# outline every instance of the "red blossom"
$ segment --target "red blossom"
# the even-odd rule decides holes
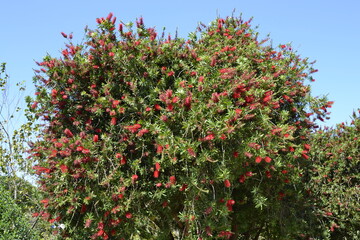
[[[244,183],[246,178],[245,179],[245,175],[240,175],[239,180],[240,183]]]
[[[256,164],[257,163],[261,163],[262,159],[260,156],[257,156],[255,159]]]
[[[269,157],[267,155],[264,159],[264,161],[267,163],[269,163],[273,160]]]
[[[171,184],[175,184],[176,182],[176,177],[175,176],[171,176],[170,175],[169,180]]]
[[[124,126],[124,128],[133,133],[136,133],[141,127],[141,125],[139,124],[133,124],[135,125]]]
[[[196,157],[196,154],[192,148],[188,148],[187,150],[190,156],[195,157]]]
[[[115,126],[117,121],[116,117],[112,117],[111,120],[110,125],[114,126],[114,124]]]
[[[224,181],[224,186],[227,188],[229,188],[231,185],[230,181],[227,179]]]
[[[147,133],[149,133],[149,130],[147,129],[142,129],[138,132],[137,136],[141,137],[142,136]]]
[[[133,176],[132,174],[132,183],[134,184],[138,179],[138,175],[134,174]]]
[[[93,138],[93,142],[98,142],[99,138],[99,136],[98,135],[94,135]]]
[[[204,138],[205,141],[210,141],[214,139],[215,137],[215,135],[214,134],[210,134],[205,137]]]
[[[64,173],[68,172],[68,167],[67,166],[63,164],[63,165],[60,166],[60,169],[62,173]]]
[[[304,159],[308,160],[310,158],[307,154],[303,153],[301,155]]]
[[[163,150],[163,146],[158,144],[156,147],[156,153],[160,154],[160,152],[161,154]]]
[[[226,204],[227,207],[229,211],[233,211],[233,208],[232,208],[235,203],[235,202],[236,201],[231,199],[227,201]]]
[[[64,131],[65,135],[69,138],[72,138],[73,136],[73,134],[67,127]]]

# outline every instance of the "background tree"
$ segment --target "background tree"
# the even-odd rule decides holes
[[[26,143],[30,137],[31,133],[34,129],[32,121],[19,126],[16,125],[23,113],[20,108],[21,94],[14,97],[11,94],[10,88],[16,85],[18,92],[22,93],[25,89],[22,83],[13,84],[8,80],[10,79],[6,72],[6,64],[2,62],[0,70],[0,88],[2,99],[0,106],[0,203],[0,233],[1,239],[41,239],[42,235],[46,240],[50,229],[50,225],[44,223],[36,224],[36,220],[32,216],[32,212],[38,211],[41,197],[37,188],[23,178],[26,176],[29,177],[32,164],[29,159],[26,159]]]
[[[42,190],[46,196],[41,202],[44,208],[39,214],[47,221],[65,224],[65,229],[59,232],[59,237],[71,239],[107,239],[111,238],[138,239],[257,239],[286,239],[299,237],[308,227],[301,217],[307,207],[303,198],[301,177],[309,164],[309,134],[315,126],[309,116],[322,119],[330,102],[310,96],[310,88],[304,81],[313,79],[309,75],[315,71],[306,59],[301,59],[287,44],[275,48],[257,39],[258,35],[250,26],[250,22],[234,17],[216,19],[210,26],[200,25],[197,32],[190,34],[188,40],[157,35],[155,29],[145,27],[142,18],[138,19],[134,28],[133,24],[115,26],[116,18],[111,14],[106,18],[97,19],[98,29],[87,30],[86,41],[83,45],[74,45],[71,41],[72,36],[62,33],[69,41],[60,58],[45,57],[35,78],[37,99],[28,102],[35,117],[45,122],[31,152]]]
[[[343,123],[339,124],[334,128],[321,130],[312,135],[313,150],[311,155],[313,162],[311,171],[309,171],[310,179],[308,186],[309,195],[313,197],[314,209],[317,215],[317,222],[313,226],[319,226],[322,239],[360,239],[360,210],[359,206],[360,198],[360,175],[359,171],[360,167],[360,134],[360,117],[354,112],[353,121],[349,125]]]

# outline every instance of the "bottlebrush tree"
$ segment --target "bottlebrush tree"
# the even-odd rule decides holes
[[[333,128],[319,131],[312,135],[313,148],[312,155],[313,162],[311,171],[308,171],[310,178],[307,183],[308,187],[309,197],[313,198],[315,212],[318,216],[316,226],[320,227],[321,231],[319,231],[321,239],[357,239],[360,235],[360,210],[359,206],[360,198],[360,175],[359,171],[360,167],[360,119],[358,114],[354,113],[352,122],[349,124],[342,123]]]
[[[146,28],[141,17],[134,25],[116,24],[116,18],[111,14],[106,18],[97,19],[98,29],[87,31],[84,45],[73,45],[70,35],[63,34],[69,41],[60,58],[45,57],[34,79],[37,87],[36,98],[30,102],[31,111],[44,123],[38,140],[31,150],[31,157],[36,163],[34,170],[39,176],[40,189],[48,196],[41,201],[45,209],[39,213],[48,221],[66,225],[57,232],[61,238],[78,239],[228,239],[264,237],[268,239],[286,239],[301,232],[303,226],[297,220],[301,203],[301,175],[308,163],[310,146],[308,142],[309,133],[316,127],[312,118],[324,118],[329,104],[326,100],[310,97],[310,87],[304,82],[313,80],[310,74],[316,71],[306,59],[302,59],[286,44],[275,48],[257,39],[258,34],[250,27],[250,21],[245,22],[240,18],[217,19],[208,26],[202,25],[186,39],[158,36],[154,28]]]

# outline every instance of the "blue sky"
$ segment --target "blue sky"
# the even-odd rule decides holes
[[[292,43],[293,48],[303,57],[308,57],[311,61],[316,60],[315,67],[320,71],[313,76],[317,81],[311,84],[313,96],[327,95],[330,101],[335,101],[330,119],[324,124],[330,126],[346,121],[350,122],[350,116],[354,110],[360,107],[359,95],[360,83],[360,49],[357,45],[360,41],[360,0],[304,0],[300,1],[278,0],[259,0],[255,1],[235,0],[217,0],[149,1],[141,0],[135,1],[95,0],[74,0],[48,1],[40,0],[24,1],[14,0],[12,1],[2,1],[0,9],[0,62],[7,62],[7,72],[10,76],[12,82],[26,81],[28,88],[28,96],[33,94],[32,80],[34,68],[38,68],[33,61],[39,61],[48,53],[54,56],[60,56],[60,51],[64,46],[65,41],[60,32],[68,33],[73,32],[75,42],[81,42],[84,35],[84,28],[87,24],[91,29],[96,26],[95,18],[106,17],[109,12],[113,12],[117,19],[126,22],[133,21],[142,16],[146,26],[156,27],[160,32],[164,26],[167,32],[174,33],[177,29],[180,37],[186,37],[189,32],[195,30],[198,22],[209,23],[218,16],[225,17],[232,14],[234,8],[236,16],[242,13],[244,19],[254,17],[252,26],[259,26],[258,31],[265,37],[268,33],[274,44],[280,44]],[[18,93],[12,85],[10,91],[16,97]]]

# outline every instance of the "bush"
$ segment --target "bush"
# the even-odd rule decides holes
[[[45,57],[35,78],[37,98],[29,104],[35,115],[44,121],[43,131],[32,149],[32,159],[38,163],[34,168],[39,176],[41,188],[47,196],[42,202],[45,210],[40,213],[46,221],[64,223],[66,228],[59,233],[62,238],[77,239],[197,239],[253,239],[260,236],[269,239],[289,239],[302,233],[306,227],[301,218],[304,201],[301,189],[301,176],[308,163],[310,146],[308,142],[310,131],[316,126],[309,118],[313,113],[316,118],[322,119],[329,104],[324,100],[310,97],[310,87],[304,82],[312,79],[310,74],[315,71],[306,59],[300,59],[288,44],[274,48],[257,39],[258,34],[250,27],[250,22],[234,17],[216,20],[208,27],[200,25],[198,31],[189,35],[189,40],[159,37],[153,28],[146,28],[142,19],[137,20],[135,31],[132,24],[115,26],[116,19],[110,14],[107,18],[96,19],[99,25],[95,31],[87,30],[85,45],[75,45],[70,41],[62,52],[62,58]],[[63,33],[64,37],[70,40],[71,36]]]
[[[32,235],[30,223],[26,217],[23,213],[20,207],[16,204],[11,195],[9,191],[5,189],[4,183],[0,180],[0,233],[1,239],[15,240],[24,239],[35,239],[33,235]]]
[[[308,184],[308,191],[314,202],[314,210],[317,215],[317,226],[321,228],[322,237],[329,239],[360,239],[360,210],[359,206],[360,198],[360,175],[359,171],[360,167],[360,146],[359,142],[360,122],[360,118],[354,112],[353,119],[350,125],[343,124],[339,124],[333,129],[326,129],[318,132],[312,136],[312,140],[314,148],[312,151],[312,158],[313,160],[312,171],[309,171],[311,178]]]

